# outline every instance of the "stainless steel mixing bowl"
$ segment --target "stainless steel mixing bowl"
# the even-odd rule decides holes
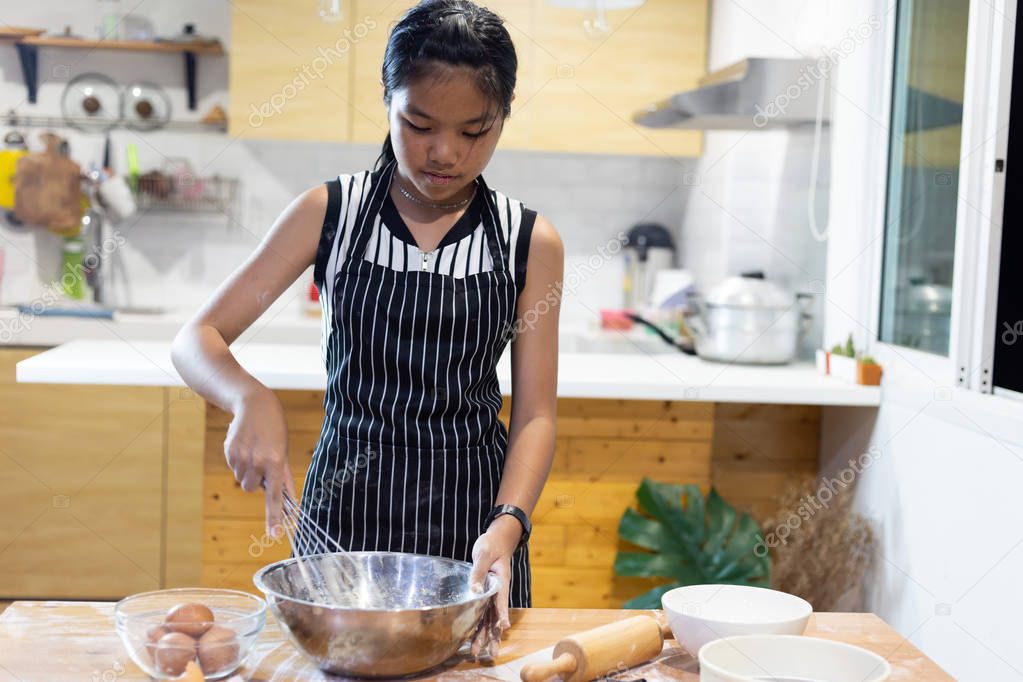
[[[489,603],[498,590],[499,578],[489,574],[484,592],[474,594],[469,587],[470,563],[430,556],[387,552],[351,552],[346,555],[324,554],[284,560],[266,566],[254,575],[254,583],[264,594],[277,621],[295,646],[327,673],[352,677],[399,677],[427,671],[449,659],[474,632]],[[324,582],[337,574],[339,563],[351,560],[357,565],[357,582],[332,598]],[[298,561],[307,562],[304,576]]]

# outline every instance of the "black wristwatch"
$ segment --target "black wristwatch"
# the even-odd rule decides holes
[[[525,512],[520,508],[516,506],[508,504],[502,504],[494,507],[488,515],[484,524],[484,529],[487,529],[496,518],[502,515],[510,515],[516,518],[522,526],[523,532],[519,543],[516,549],[521,549],[527,542],[530,536],[532,527],[529,519]]]

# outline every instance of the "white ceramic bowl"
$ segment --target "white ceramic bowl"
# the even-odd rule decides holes
[[[719,639],[706,645],[699,652],[700,682],[882,682],[889,679],[891,667],[884,658],[865,649],[844,643],[812,637],[785,635],[749,635]]]
[[[712,585],[685,586],[668,591],[662,597],[662,606],[676,640],[695,656],[703,645],[717,639],[739,635],[760,634],[803,634],[813,608],[807,601],[790,594],[770,589],[736,585]]]

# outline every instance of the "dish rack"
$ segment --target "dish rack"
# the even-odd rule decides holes
[[[130,182],[138,209],[142,211],[201,212],[220,212],[231,215],[234,208],[240,183],[237,179],[224,177],[217,175],[202,176],[196,175],[187,170],[153,171],[139,176]]]

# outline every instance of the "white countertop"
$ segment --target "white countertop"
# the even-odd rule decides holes
[[[808,362],[776,367],[758,367],[713,363],[670,351],[666,352],[622,353],[562,352],[559,357],[558,397],[602,398],[863,406],[877,406],[880,402],[880,389],[844,383],[821,375]],[[17,364],[17,381],[31,383],[184,386],[170,360],[170,341],[75,339]],[[248,342],[241,339],[231,347],[242,366],[264,384],[273,389],[324,390],[327,376],[322,364],[319,345]],[[510,354],[506,353],[497,365],[502,393],[511,394]]]

